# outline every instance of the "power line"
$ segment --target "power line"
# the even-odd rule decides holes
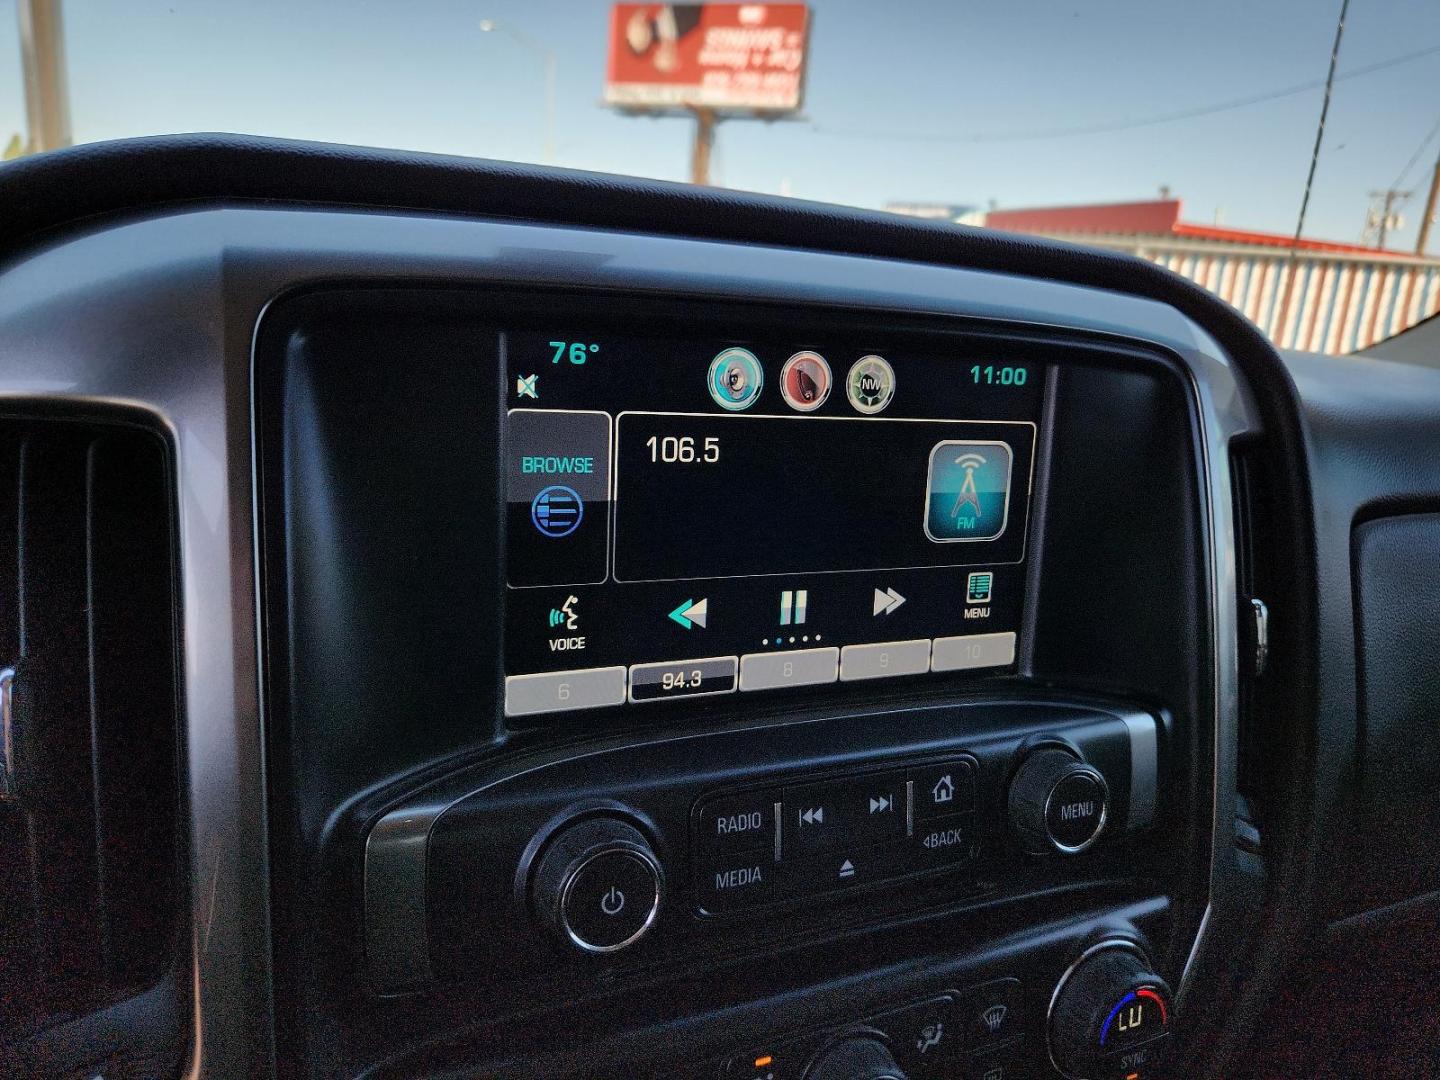
[[[812,131],[821,135],[899,142],[954,143],[995,143],[1028,141],[1117,132],[1206,116],[1282,99],[1327,86],[1329,82],[1339,82],[1364,76],[1440,53],[1440,44],[1332,75],[1334,80],[1319,79],[1275,90],[1207,105],[1125,121],[1103,122],[1056,128],[950,134],[837,128],[811,122]]]
[[[1350,0],[1342,0],[1329,62],[1321,110],[1299,211],[1296,229],[1290,253],[1289,270],[1276,325],[1283,334],[1298,275],[1298,258],[1299,248],[1323,140],[1337,67],[1339,54]]]
[[[1431,142],[1440,131],[1440,119],[1435,124],[1416,149],[1414,153],[1390,187],[1394,189],[1401,189],[1409,174]]]
[[[1319,159],[1338,62],[1338,57],[1344,30],[1345,20],[1350,0],[1342,0],[1328,70],[1319,120],[1300,207],[1292,252],[1292,261],[1297,254]]]

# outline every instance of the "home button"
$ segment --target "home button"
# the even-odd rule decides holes
[[[932,765],[909,769],[907,776],[913,787],[914,817],[917,821],[971,812],[975,807],[975,766],[970,758],[963,758]]]

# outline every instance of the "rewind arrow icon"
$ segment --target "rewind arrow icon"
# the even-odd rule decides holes
[[[692,628],[692,624],[705,629],[708,617],[708,598],[697,601],[688,598],[668,614],[668,618],[688,630]]]

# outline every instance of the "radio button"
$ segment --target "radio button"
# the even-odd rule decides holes
[[[697,904],[702,913],[719,914],[766,902],[773,898],[777,869],[769,852],[755,852],[747,854],[697,861],[694,886]]]
[[[609,667],[507,676],[505,683],[505,714],[512,717],[620,705],[626,700],[626,667]]]
[[[914,818],[917,823],[923,820],[974,811],[976,802],[976,782],[974,764],[968,759],[960,759],[939,764],[910,769],[907,776],[914,786]]]
[[[929,671],[931,646],[928,638],[908,641],[886,642],[846,646],[841,650],[840,681],[853,681],[909,675],[923,674]]]
[[[775,790],[765,790],[714,799],[703,804],[698,816],[698,839],[703,848],[718,854],[723,854],[757,850],[773,851],[775,836],[774,813],[781,794]]]
[[[1013,631],[940,638],[933,639],[931,671],[939,672],[1007,666],[1015,662],[1016,635]]]
[[[796,686],[826,684],[838,681],[839,649],[834,647],[775,653],[747,654],[741,657],[740,672],[740,691],[752,691]]]

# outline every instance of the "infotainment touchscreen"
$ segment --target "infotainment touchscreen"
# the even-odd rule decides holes
[[[1044,365],[975,348],[885,340],[857,341],[565,337],[522,330],[506,332],[505,470],[506,712],[510,717],[887,679],[993,674],[1015,664]]]

